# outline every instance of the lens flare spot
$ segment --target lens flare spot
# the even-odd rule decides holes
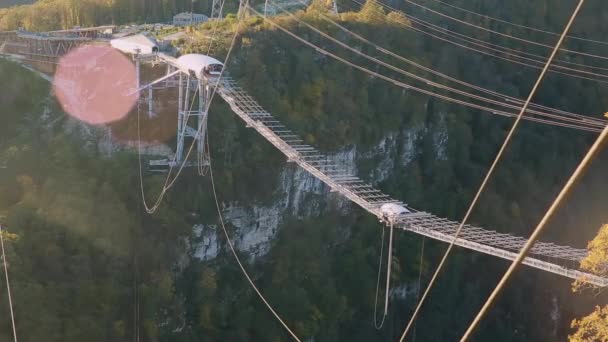
[[[64,111],[76,118],[90,124],[103,124],[113,122],[124,118],[130,111],[138,99],[139,94],[135,90],[137,86],[137,77],[135,67],[129,59],[116,50],[107,46],[93,45],[87,45],[75,49],[60,59],[54,78],[53,85],[54,91]]]

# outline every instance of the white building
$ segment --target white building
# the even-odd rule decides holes
[[[184,12],[179,14],[178,14],[173,17],[173,25],[178,26],[190,25],[199,24],[205,22],[209,19],[208,17],[202,14],[198,14],[189,12]]]
[[[157,42],[153,39],[142,34],[138,34],[130,36],[114,39],[110,41],[112,47],[121,51],[125,53],[132,54],[149,54],[158,52],[159,48]]]

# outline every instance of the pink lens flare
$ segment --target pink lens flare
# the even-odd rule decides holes
[[[137,87],[137,77],[135,67],[129,59],[111,47],[99,45],[87,45],[76,48],[60,59],[54,78],[53,85],[54,91],[63,109],[72,116],[82,121],[95,125],[113,122],[124,118],[130,111],[138,99],[139,94],[135,91]]]

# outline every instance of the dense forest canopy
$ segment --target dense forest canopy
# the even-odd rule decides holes
[[[166,22],[171,20],[173,15],[183,11],[188,11],[192,8],[199,13],[210,14],[211,0],[121,0],[38,0],[32,5],[18,6],[3,10],[0,2],[0,30],[11,30],[20,27],[35,31],[65,28],[70,28],[77,25],[88,26],[107,24],[122,24],[136,22]],[[563,26],[574,5],[570,2],[549,1],[531,2],[524,0],[503,1],[499,0],[472,1],[462,0],[454,0],[451,4],[520,24],[559,32]],[[573,35],[600,40],[608,34],[608,9],[602,0],[587,0],[572,31]],[[554,41],[555,37],[547,34],[515,28],[511,26],[481,19],[472,15],[465,15],[471,22],[517,35],[543,41]],[[455,25],[451,21],[426,12],[416,7],[403,2],[383,1],[382,2],[395,6],[399,9],[440,22],[444,25]],[[592,49],[596,52],[606,52],[605,47],[590,45],[582,41],[566,41],[567,45],[577,48]],[[342,13],[359,7],[361,1],[345,0],[338,0],[338,8]],[[419,3],[445,12],[446,8],[435,2],[424,0]],[[234,12],[238,7],[238,1],[225,3],[224,13]],[[497,37],[484,34],[483,38],[497,39]],[[463,13],[447,11],[457,17]],[[249,2],[255,5],[264,2],[259,0]],[[474,32],[469,28],[463,27],[468,32]]]
[[[192,9],[209,15],[210,2],[206,0],[198,0],[194,2],[190,0],[41,0],[32,5],[17,6],[8,9],[0,10],[0,30],[13,30],[19,27],[34,31],[41,31],[66,28],[70,28],[74,26],[92,26],[112,24],[121,24],[137,22],[169,22],[175,14]],[[233,5],[228,5],[226,9],[230,9]]]
[[[0,62],[0,78],[12,80],[11,86],[0,94],[0,164],[9,166],[0,170],[0,215],[7,228],[7,246],[20,338],[25,341],[131,341],[138,333],[144,341],[281,341],[289,339],[245,282],[225,247],[214,261],[195,259],[190,246],[194,224],[204,224],[206,230],[218,226],[208,179],[186,171],[155,216],[142,211],[136,154],[124,151],[109,158],[100,153],[95,138],[76,130],[49,94],[49,88],[34,75],[12,63]],[[330,152],[355,147],[367,152],[389,135],[418,130],[412,162],[392,165],[378,186],[397,198],[406,199],[411,206],[459,220],[511,121],[418,95],[370,77],[310,50],[257,18],[249,18],[241,28],[229,66],[230,73],[270,111],[316,146]],[[379,247],[379,223],[361,210],[340,211],[336,202],[310,192],[304,205],[324,208],[320,215],[306,216],[287,212],[269,254],[248,265],[263,293],[301,337],[324,341],[395,341],[410,313],[414,300],[413,294],[392,301],[391,313],[383,331],[375,330],[371,322]],[[527,235],[593,137],[580,132],[525,122],[474,216],[474,222],[504,232]],[[559,340],[571,333],[569,323],[606,298],[582,295],[572,300],[568,280],[525,268],[520,272],[479,332],[480,341]],[[279,175],[285,166],[282,156],[234,117],[225,104],[218,100],[212,107],[209,126],[214,168],[222,202],[266,206],[285,194],[276,192]],[[351,29],[403,55],[409,55],[454,76],[520,96],[527,94],[535,73],[423,39],[395,24],[376,6],[367,6],[364,10],[344,13],[336,18]],[[506,265],[503,261],[458,249],[416,326],[418,341],[456,341]],[[0,13],[0,29],[23,26],[32,30],[126,22],[164,20],[189,6],[189,1],[41,0],[33,7],[17,7]],[[544,239],[583,246],[606,220],[605,158],[599,159]],[[542,103],[596,115],[608,104],[600,85],[550,75],[536,100]],[[394,257],[394,284],[416,285],[420,268],[426,280],[445,245],[427,241],[423,264],[419,264],[421,238],[399,231]],[[498,8],[522,9],[521,19],[545,18],[538,26],[559,27],[568,10],[550,11],[547,2],[486,2],[479,7],[489,12]],[[223,59],[237,21],[233,15],[221,22],[212,54]],[[196,28],[192,41],[183,42],[182,52],[207,52],[212,23]],[[280,17],[281,24],[323,47],[334,48],[288,17]],[[373,155],[359,160],[359,172],[367,179],[384,155]],[[297,14],[303,19],[336,35],[336,30],[316,17],[313,10]],[[164,176],[145,174],[146,190],[154,194],[161,186]],[[3,283],[0,287],[0,317],[9,317]],[[0,341],[10,340],[10,324],[0,319]],[[437,153],[437,132],[448,136],[443,154]],[[135,114],[116,125],[135,127]],[[558,304],[558,319],[548,313]],[[348,43],[372,54],[354,40]],[[590,1],[600,17],[605,13]],[[203,12],[207,2],[197,1]],[[581,18],[582,27],[591,25]]]
[[[1,3],[0,4],[0,8],[5,7],[9,7],[17,5],[31,4],[32,3],[36,1],[34,0],[5,0]]]

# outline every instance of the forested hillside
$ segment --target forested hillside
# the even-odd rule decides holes
[[[109,158],[98,151],[96,137],[78,130],[61,112],[44,82],[13,64],[0,61],[0,78],[14,80],[0,95],[0,167],[0,220],[7,225],[7,249],[20,339],[26,341],[132,341],[138,333],[143,341],[285,341],[288,337],[246,283],[225,247],[211,261],[197,258],[193,250],[193,225],[212,231],[218,224],[208,178],[185,172],[157,213],[149,216],[141,207],[137,155],[122,151]],[[416,208],[459,220],[512,121],[449,104],[401,89],[332,60],[304,46],[256,18],[248,18],[239,34],[228,70],[259,102],[311,143],[330,153],[356,149],[359,174]],[[385,329],[375,331],[372,321],[380,232],[378,221],[353,206],[345,211],[337,200],[310,190],[301,205],[314,215],[302,215],[285,209],[269,252],[248,265],[263,293],[300,337],[320,341],[395,341],[411,312],[416,291],[394,298]],[[594,135],[525,122],[474,216],[473,222],[504,232],[527,235],[576,163]],[[210,144],[222,207],[271,205],[286,196],[279,185],[282,171],[290,168],[275,150],[241,123],[219,99],[210,110]],[[605,297],[572,297],[568,280],[523,268],[482,327],[478,336],[480,341],[562,341],[569,332],[570,320],[586,312]],[[390,20],[377,6],[367,6],[364,11],[343,13],[337,20],[381,45],[462,79],[522,97],[528,94],[535,72],[423,39]],[[506,266],[503,261],[458,249],[418,321],[416,341],[456,341]],[[57,8],[52,22],[33,20],[33,7],[22,7],[15,23],[0,14],[0,29],[22,25],[36,29],[162,18],[187,4],[175,1],[144,2],[47,0],[36,5]],[[593,168],[543,239],[582,247],[606,220],[605,174],[608,167],[603,157]],[[597,116],[608,104],[599,85],[550,74],[536,101]],[[415,288],[421,267],[423,287],[446,245],[427,241],[423,264],[419,264],[421,237],[399,231],[395,240],[394,281],[395,286]],[[211,53],[222,60],[237,21],[232,16],[222,22]],[[206,52],[213,24],[204,24],[194,34],[194,41],[182,44],[183,52]],[[291,30],[329,49],[335,48],[287,17],[276,19]],[[411,159],[402,163],[403,144],[388,152],[388,141],[412,137]],[[160,188],[165,175],[146,174],[146,191],[153,196]],[[298,16],[334,35],[338,32],[309,11]],[[535,6],[548,18],[542,25],[553,27],[561,23],[541,2]],[[9,321],[0,319],[0,342],[11,339]],[[8,317],[5,288],[0,285],[0,318]],[[108,7],[106,13],[71,7],[77,3]],[[134,129],[135,115],[115,125]],[[371,54],[373,50],[349,39],[347,43]],[[525,8],[522,1],[515,1],[512,8]],[[230,233],[236,233],[236,224],[229,224]]]
[[[0,30],[8,30],[23,27],[29,30],[39,31],[68,28],[75,26],[92,26],[106,24],[122,24],[136,22],[170,22],[174,14],[192,9],[198,12],[209,14],[210,2],[207,0],[198,0],[194,2],[190,0],[41,0],[32,5],[19,6],[4,10],[0,10]],[[227,4],[226,10],[235,9],[237,4]]]
[[[21,339],[35,341],[126,341],[131,334],[134,285],[156,302],[142,307],[141,325],[149,339],[158,334],[155,321],[160,307],[172,307],[171,274],[172,261],[166,263],[161,260],[175,260],[175,248],[158,240],[175,241],[184,225],[178,220],[171,220],[172,230],[166,230],[161,227],[169,222],[138,216],[137,193],[122,190],[134,185],[133,157],[117,155],[112,160],[102,159],[94,146],[86,143],[77,131],[66,131],[69,122],[51,97],[48,83],[13,63],[0,62],[0,75],[13,84],[0,95],[0,114],[2,118],[0,161],[5,168],[0,170],[1,220],[8,233],[7,254]],[[3,319],[0,325],[0,341],[10,341],[9,325]],[[0,296],[1,317],[8,317],[6,296]],[[134,266],[139,257],[146,259],[141,265]],[[145,224],[146,234],[139,237]],[[146,248],[134,247],[141,242]]]
[[[199,13],[210,14],[211,0],[126,0],[39,0],[30,6],[20,6],[7,10],[2,10],[5,0],[0,5],[0,30],[14,29],[24,27],[29,30],[40,31],[52,29],[69,28],[76,25],[89,26],[104,24],[122,24],[134,22],[149,22],[170,21],[173,15],[183,11],[189,11],[191,7]],[[544,0],[540,2],[531,2],[524,0],[502,1],[498,0],[476,1],[459,0],[449,2],[454,5],[485,13],[521,24],[556,31],[560,31],[574,5],[568,2],[560,2]],[[587,0],[572,31],[574,35],[601,40],[608,32],[608,9],[602,0]],[[532,31],[514,29],[514,27],[484,20],[468,15],[466,19],[471,19],[487,27],[502,30],[533,39],[554,40],[555,37]],[[432,17],[433,15],[407,3],[382,1],[405,11]],[[358,7],[359,0],[338,0],[338,7],[342,13]],[[224,13],[234,12],[238,7],[238,1],[225,3]],[[419,3],[444,11],[446,9],[435,2],[426,0]],[[586,42],[568,42],[576,47],[590,48]],[[8,0],[8,5],[35,1]],[[448,23],[454,23],[436,16],[433,19]],[[263,4],[262,0],[251,0],[251,4]],[[463,14],[457,12],[451,14]]]
[[[31,4],[36,0],[4,0],[4,1],[0,3],[0,8],[5,7],[9,7],[17,5]]]

